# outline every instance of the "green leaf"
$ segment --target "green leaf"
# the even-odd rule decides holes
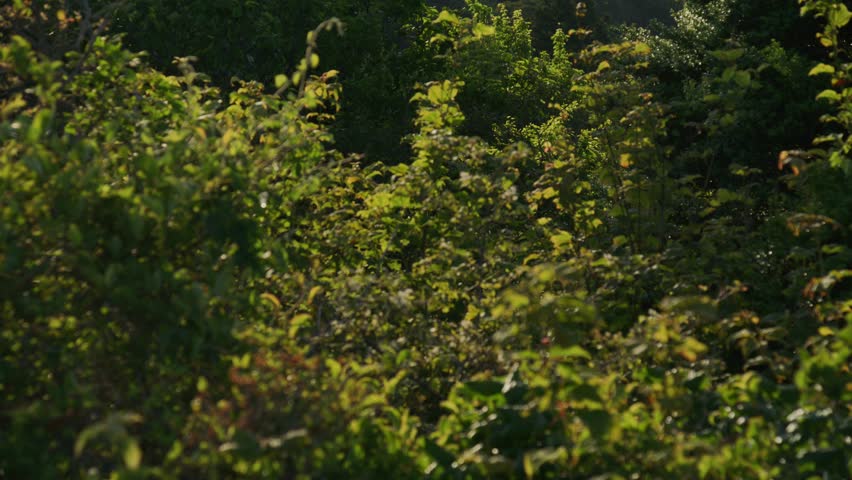
[[[490,397],[501,394],[503,387],[503,383],[495,381],[470,381],[463,384],[462,390],[480,397]]]
[[[852,14],[844,3],[841,2],[831,5],[828,15],[828,21],[831,26],[839,29],[847,25],[852,18]]]
[[[70,224],[68,231],[68,237],[72,244],[77,247],[81,246],[83,239],[82,233],[79,228],[76,224]]]
[[[550,350],[551,356],[557,358],[579,358],[591,360],[591,356],[588,351],[577,345],[565,348],[555,347]]]
[[[809,72],[808,76],[814,76],[822,74],[835,74],[835,68],[831,65],[821,63],[813,67]]]
[[[480,23],[478,23],[473,27],[472,31],[475,37],[478,38],[495,35],[496,31],[496,28],[492,26]]]
[[[742,201],[743,197],[737,193],[730,190],[724,188],[720,188],[716,193],[716,200],[721,204],[722,204],[734,201]]]
[[[564,231],[558,231],[560,232],[550,237],[551,242],[557,250],[561,250],[565,248],[570,248],[572,244],[573,239],[573,235],[568,232]]]
[[[637,42],[634,46],[634,53],[640,55],[645,55],[650,54],[652,50],[650,46],[648,44],[641,42]]]
[[[308,324],[312,317],[308,314],[296,314],[291,320],[288,332],[288,336],[291,338],[295,338],[299,331],[304,325]]]
[[[747,88],[751,83],[751,72],[740,70],[735,73],[734,78],[735,83],[739,86],[743,88]]]
[[[338,378],[342,370],[341,364],[332,358],[328,358],[324,361],[327,368],[328,368],[332,378]]]
[[[524,472],[528,480],[529,479],[533,479],[536,472],[536,468],[533,464],[531,455],[529,453],[525,453],[523,459],[523,464]]]
[[[437,18],[432,23],[440,23],[444,22],[456,25],[460,23],[459,17],[453,13],[447,10],[442,10],[439,14]]]
[[[710,54],[715,58],[723,62],[730,63],[734,62],[743,56],[745,49],[741,48],[736,49],[720,50],[711,51]]]
[[[404,370],[400,370],[394,377],[390,379],[385,381],[384,386],[384,393],[387,395],[393,394],[401,380],[406,376],[407,372]]]
[[[530,304],[530,300],[529,297],[519,292],[510,289],[506,291],[503,295],[503,299],[514,309],[518,309],[526,306]]]
[[[276,74],[274,81],[276,89],[277,88],[279,88],[286,84],[288,80],[287,76],[282,74],[278,74],[277,76]]]
[[[31,142],[38,142],[47,127],[52,117],[52,112],[47,109],[41,110],[34,116],[27,132],[27,140]]]
[[[819,93],[816,97],[817,100],[821,100],[823,99],[827,100],[831,102],[837,102],[842,100],[841,94],[831,89],[826,89]]]
[[[377,393],[373,393],[364,398],[359,405],[359,409],[370,409],[379,406],[387,404],[387,400],[385,396]]]
[[[129,438],[125,443],[122,454],[125,465],[128,469],[133,470],[138,469],[141,463],[142,455],[141,449],[138,443],[135,439]]]

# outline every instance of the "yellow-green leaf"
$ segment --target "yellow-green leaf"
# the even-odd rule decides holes
[[[138,469],[141,463],[142,456],[142,452],[137,441],[133,439],[127,439],[123,453],[123,459],[126,467],[131,470],[135,470]]]
[[[460,20],[458,16],[451,12],[446,10],[442,10],[439,14],[437,18],[432,23],[440,23],[444,22],[452,24],[459,24]]]
[[[816,98],[817,100],[826,99],[832,102],[839,101],[843,98],[839,93],[835,91],[830,89],[826,89],[819,93]]]
[[[814,76],[822,74],[831,74],[835,73],[835,68],[831,65],[821,63],[813,67],[809,72],[809,76]]]

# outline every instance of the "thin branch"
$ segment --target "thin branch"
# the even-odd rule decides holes
[[[308,33],[307,40],[307,46],[304,58],[304,65],[300,65],[298,70],[301,75],[299,81],[299,96],[303,96],[307,80],[307,75],[311,68],[311,60],[313,55],[318,48],[317,41],[319,34],[323,31],[328,31],[334,28],[337,30],[338,35],[343,35],[343,24],[337,17],[332,17],[322,22],[312,31]],[[293,85],[292,80],[288,77],[284,83],[273,95],[280,96]]]

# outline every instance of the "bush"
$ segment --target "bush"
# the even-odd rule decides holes
[[[411,126],[398,126],[381,108],[356,109],[348,119],[339,81],[369,90],[397,68],[318,73],[321,33],[341,26],[334,18],[311,30],[293,73],[262,72],[274,88],[252,80],[217,86],[185,57],[174,60],[178,75],[166,75],[146,62],[163,62],[172,45],[148,55],[134,53],[86,8],[63,10],[70,2],[17,2],[3,7],[0,25],[0,220],[0,478],[629,478],[848,478],[852,331],[849,174],[848,8],[836,0],[806,0],[801,11],[821,21],[820,54],[769,39],[755,24],[794,23],[788,16],[732,21],[745,6],[737,2],[686,2],[676,25],[657,36],[631,34],[607,44],[578,30],[554,33],[552,50],[539,51],[524,15],[470,0],[467,13],[434,10],[413,19],[400,77],[421,82],[392,88],[393,96],[411,88]],[[340,152],[332,133],[381,135],[410,128],[406,147],[385,158]],[[778,108],[793,85],[817,99],[796,99],[781,120]],[[130,2],[115,25],[150,6],[178,9],[182,6]],[[241,13],[234,28],[247,36],[263,18]],[[374,115],[390,123],[376,129],[351,123]],[[694,62],[682,54],[698,44],[712,49]],[[218,3],[214,14],[191,21],[223,26]],[[731,15],[710,19],[706,13],[722,7]],[[178,33],[203,46],[192,28]],[[377,145],[399,137],[360,140]]]

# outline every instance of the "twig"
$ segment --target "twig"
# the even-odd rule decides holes
[[[311,60],[314,53],[318,46],[316,41],[319,35],[323,30],[328,31],[335,27],[339,35],[343,35],[343,24],[337,17],[332,17],[322,22],[312,31],[308,33],[307,40],[307,46],[304,58],[304,65],[299,65],[299,73],[301,73],[299,80],[299,96],[303,96],[307,80],[307,74],[311,67]],[[289,76],[284,83],[273,95],[280,96],[293,85]]]

